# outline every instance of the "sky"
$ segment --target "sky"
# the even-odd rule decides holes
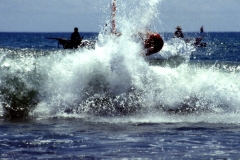
[[[72,32],[74,27],[78,27],[80,32],[97,32],[101,31],[103,25],[109,17],[110,13],[110,4],[111,0],[0,0],[0,32]],[[208,32],[216,31],[217,32],[240,32],[240,0],[161,0],[157,7],[159,12],[158,17],[154,22],[152,22],[158,32],[174,32],[176,27],[177,26],[181,26],[184,32],[199,31],[200,26],[204,26],[204,30]],[[128,0],[117,0],[117,2],[123,1],[128,4]],[[138,5],[137,2],[135,8]]]

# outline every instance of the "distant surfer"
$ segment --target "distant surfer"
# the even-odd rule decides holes
[[[75,26],[74,31],[71,35],[71,43],[74,49],[75,48],[79,48],[77,47],[81,44],[82,38],[79,33],[78,30],[77,26],[76,28]]]
[[[83,37],[81,37],[78,31],[78,28],[76,27],[75,26],[74,31],[71,35],[71,39],[59,38],[51,37],[47,37],[47,39],[51,39],[58,40],[58,48],[60,44],[61,45],[62,45],[64,49],[76,49],[80,47],[81,48],[94,49],[95,47],[95,45],[96,41],[92,40],[83,40]]]
[[[203,25],[200,29],[200,33],[203,35],[200,37],[199,37],[192,39],[185,38],[184,41],[187,43],[191,43],[195,46],[201,47],[205,47],[206,45],[206,43],[202,43],[202,41],[204,37],[203,32],[204,32],[203,27]],[[174,38],[184,38],[184,36],[182,30],[180,26],[177,26],[176,31],[174,33]]]
[[[193,43],[197,46],[206,46],[206,43],[201,43],[202,39],[203,41],[204,36],[203,32],[204,33],[203,25],[200,29],[200,34],[202,34],[202,36],[200,37],[195,38],[195,43]]]
[[[177,26],[176,31],[174,33],[174,38],[184,38],[184,36],[182,30],[180,26]]]

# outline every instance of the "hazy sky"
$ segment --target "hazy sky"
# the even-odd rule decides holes
[[[99,32],[105,21],[109,16],[109,7],[111,0],[0,0],[0,31],[7,32],[17,31],[32,32],[71,32],[76,25],[78,27],[80,32]],[[184,31],[198,31],[201,26],[204,26],[205,31],[240,31],[240,0],[163,0],[158,4],[159,17],[153,24],[159,32],[173,32],[178,25],[182,26]],[[118,2],[123,1],[126,3],[130,0],[117,0]],[[137,2],[135,8],[138,5]]]

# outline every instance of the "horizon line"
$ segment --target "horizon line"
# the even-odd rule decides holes
[[[72,31],[0,31],[0,33],[72,33]],[[230,32],[235,33],[240,32],[240,31],[204,31],[204,33],[217,32]],[[98,31],[78,31],[81,33],[101,33]],[[158,31],[156,32],[161,33],[174,33],[170,31],[158,32],[160,31]],[[198,31],[184,31],[185,33],[192,32],[200,32]]]

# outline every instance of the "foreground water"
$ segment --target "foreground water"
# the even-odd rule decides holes
[[[211,123],[191,123],[187,122],[177,123],[153,123],[149,122],[141,123],[135,123],[131,122],[123,123],[110,122],[105,120],[86,121],[83,119],[61,118],[55,118],[53,119],[10,121],[1,120],[1,158],[24,159],[50,159],[54,158],[65,159],[79,159],[83,158],[90,159],[110,159],[114,158],[119,159],[212,159],[239,159],[239,125],[235,124]]]
[[[133,32],[137,24],[143,28],[150,22],[149,15],[157,12],[154,4],[146,8],[153,7],[150,13],[142,12],[150,2],[140,1],[141,10],[137,9],[137,14],[125,13],[131,14],[132,18],[123,19],[130,16],[123,15],[119,23],[122,35],[118,38],[102,33],[81,33],[85,39],[97,40],[95,49],[82,48],[74,50],[64,50],[58,47],[57,41],[46,39],[48,37],[69,38],[70,33],[0,33],[0,136],[1,158],[12,159],[53,159],[60,158],[111,159],[115,158],[124,159],[238,159],[239,130],[240,86],[239,77],[240,33],[204,33],[207,47],[197,48],[181,40],[172,38],[172,33],[161,33],[165,43],[163,48],[160,52],[148,57],[142,55],[143,50],[141,42],[136,37]],[[185,37],[192,39],[201,35],[197,33],[185,33]],[[127,5],[122,5],[118,10],[122,9]],[[142,21],[137,21],[140,16]],[[158,1],[151,1],[152,4]]]

